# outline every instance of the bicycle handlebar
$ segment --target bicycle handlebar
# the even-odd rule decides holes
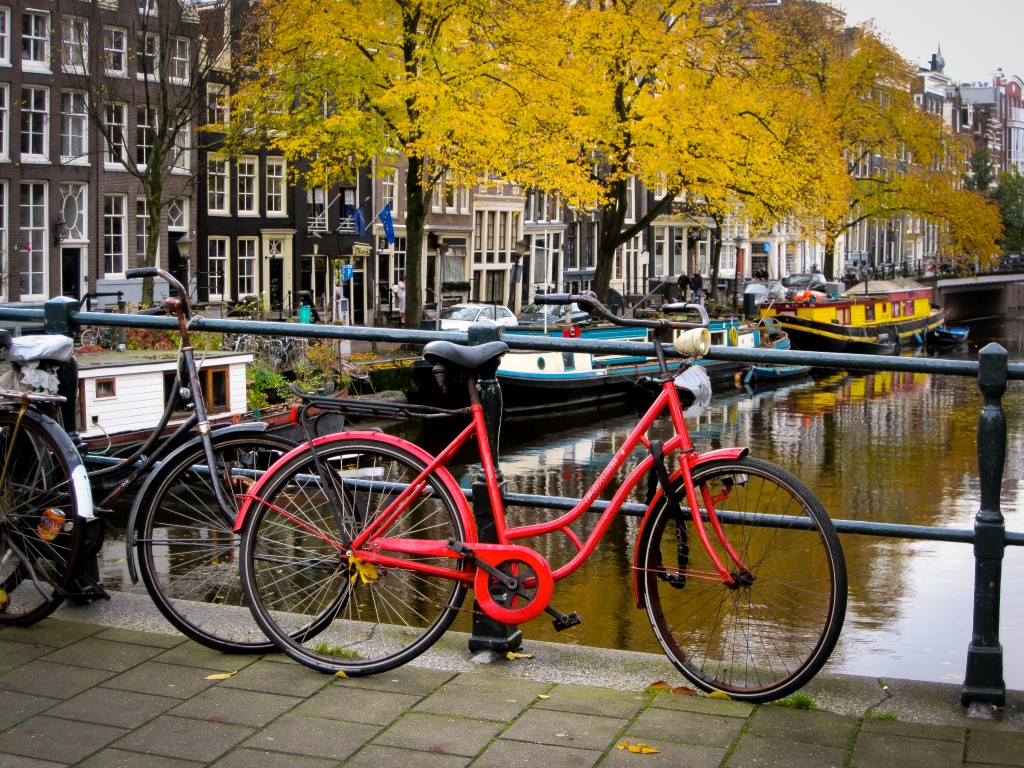
[[[161,277],[177,290],[179,300],[186,319],[190,318],[190,307],[188,301],[188,292],[180,282],[171,274],[159,267],[142,267],[125,270],[125,277],[128,279],[154,277]]]

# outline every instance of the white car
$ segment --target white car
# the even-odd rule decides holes
[[[500,305],[470,304],[457,304],[441,310],[440,329],[465,331],[475,323],[488,322],[507,327],[519,325],[517,319],[513,312],[505,307]]]

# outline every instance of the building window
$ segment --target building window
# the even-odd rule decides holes
[[[190,42],[187,38],[175,37],[170,40],[169,64],[171,81],[176,84],[187,85],[190,81],[190,69],[191,65],[190,52]]]
[[[177,231],[183,231],[187,230],[188,218],[188,200],[185,198],[176,198],[167,205],[168,224],[168,228]]]
[[[155,108],[142,105],[137,107],[136,140],[136,164],[141,168],[148,166],[154,143],[157,123],[157,116]]]
[[[104,121],[107,138],[105,156],[105,164],[110,165],[120,165],[126,153],[126,120],[127,108],[124,103],[111,103],[106,105],[104,112]]]
[[[87,138],[88,120],[86,94],[78,91],[64,91],[61,96],[62,104],[61,160],[66,163],[80,161],[87,161]]]
[[[285,186],[286,164],[284,158],[266,158],[266,211],[268,215],[286,215],[285,200]]]
[[[246,156],[239,159],[237,166],[237,189],[238,213],[243,214],[257,214],[257,188],[258,158]]]
[[[191,137],[191,128],[187,125],[180,125],[174,136],[174,142],[173,171],[187,173],[191,167],[191,154],[192,150]]]
[[[386,168],[382,170],[381,181],[382,198],[381,201],[381,208],[383,208],[389,203],[391,203],[391,210],[394,217],[397,218],[397,194],[398,190],[397,177],[397,170],[392,168]]]
[[[237,288],[239,296],[252,295],[256,293],[255,280],[257,239],[244,238],[238,240],[238,275]]]
[[[49,13],[30,11],[23,14],[22,37],[22,63],[23,69],[31,71],[47,71],[49,66],[50,49],[50,34]]]
[[[208,242],[208,261],[207,265],[208,273],[208,290],[210,299],[223,299],[228,265],[227,254],[227,240],[223,238],[210,238]]]
[[[212,84],[208,86],[207,102],[208,106],[207,123],[212,126],[221,125],[225,126],[229,124],[229,115],[228,102],[229,90],[227,86],[217,85]]]
[[[20,258],[21,262],[20,289],[22,298],[43,298],[46,290],[47,230],[47,185],[43,182],[22,182],[21,187],[21,212],[20,241],[22,250]]]
[[[125,197],[121,195],[105,195],[104,200],[104,266],[106,275],[111,276],[123,274],[125,267],[126,237],[126,206]]]
[[[149,219],[148,201],[143,197],[138,197],[136,201],[136,250],[140,257],[144,256],[147,252],[149,237],[148,233]]]
[[[49,143],[48,139],[49,115],[49,94],[47,88],[35,87],[22,87],[21,119],[21,152],[23,161],[46,161]]]
[[[121,28],[111,27],[105,27],[103,31],[104,59],[104,69],[107,76],[123,77],[127,76],[127,60],[128,56],[127,43],[127,31]]]
[[[10,157],[9,139],[10,127],[9,92],[9,86],[6,84],[0,84],[0,160],[9,161]]]
[[[89,27],[87,19],[73,16],[64,16],[61,21],[62,37],[62,65],[65,72],[80,74],[85,74],[89,55]]]
[[[320,187],[315,187],[306,189],[307,205],[307,221],[309,230],[323,232],[327,230],[326,202],[327,198],[327,189]]]
[[[138,5],[138,12],[140,16],[149,16],[154,17],[158,16],[158,0],[139,0]]]
[[[208,168],[208,212],[228,213],[228,168],[226,162],[221,160],[210,160]]]
[[[137,75],[139,79],[152,80],[159,80],[159,39],[156,34],[141,32],[136,35],[136,57]]]
[[[87,214],[88,208],[86,195],[87,189],[86,184],[76,183],[65,183],[60,185],[61,213],[65,222],[66,233],[65,240],[70,241],[83,241],[87,239]]]
[[[11,58],[10,23],[11,17],[11,12],[9,8],[0,8],[0,64],[9,66]]]

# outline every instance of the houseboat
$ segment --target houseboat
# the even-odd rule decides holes
[[[932,290],[911,280],[899,279],[890,281],[872,280],[855,286],[846,292],[835,296],[809,290],[803,291],[786,300],[762,306],[759,313],[762,318],[773,318],[787,332],[794,348],[802,350],[861,353],[893,353],[902,345],[923,343],[928,334],[943,324],[944,318],[942,310],[932,305]]]
[[[78,430],[87,445],[99,449],[136,442],[152,433],[163,415],[167,399],[172,396],[177,366],[176,353],[160,350],[119,351],[76,353],[79,375]],[[253,358],[252,353],[211,351],[197,354],[197,364],[206,407],[212,421],[231,421],[241,419],[246,413],[246,368]],[[180,418],[170,422],[175,426],[189,416],[189,411],[182,411]]]

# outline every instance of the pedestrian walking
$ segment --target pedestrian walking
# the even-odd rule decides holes
[[[404,277],[393,287],[393,289],[398,299],[399,319],[401,325],[405,324],[406,285]]]
[[[690,285],[692,292],[693,301],[697,303],[702,303],[703,287],[703,279],[699,270],[695,270],[690,280]]]
[[[679,276],[677,281],[680,293],[680,299],[687,302],[690,288],[690,277],[683,271]]]

